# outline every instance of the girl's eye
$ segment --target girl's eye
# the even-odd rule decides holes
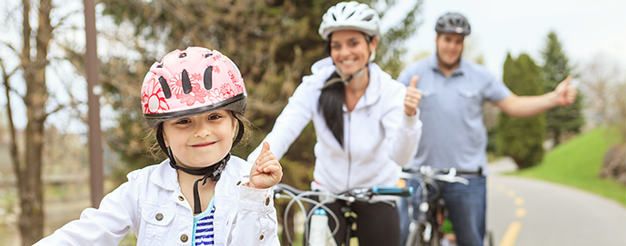
[[[181,119],[177,121],[176,124],[187,124],[192,122],[188,119]]]
[[[338,49],[342,46],[338,45],[333,45],[332,44],[331,49]]]
[[[215,115],[210,115],[209,118],[209,120],[216,120],[222,118],[222,116],[218,114],[213,114]]]
[[[353,47],[358,45],[358,42],[350,42],[350,46],[352,46]]]

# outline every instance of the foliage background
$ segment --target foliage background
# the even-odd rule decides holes
[[[545,116],[543,113],[536,116],[521,119],[512,117],[500,112],[498,120],[496,149],[500,154],[512,157],[520,170],[539,164],[544,154],[543,141],[545,137]],[[542,84],[541,70],[527,54],[522,54],[516,59],[512,58],[509,53],[504,65],[503,80],[507,87],[514,93],[519,96],[530,96],[542,94],[541,84]]]

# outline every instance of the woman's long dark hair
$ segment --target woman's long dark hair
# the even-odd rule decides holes
[[[342,82],[338,82],[330,85],[325,88],[323,88],[318,100],[318,109],[322,114],[325,120],[326,124],[333,134],[343,149],[344,125],[343,111],[342,107],[345,101],[345,84]],[[332,80],[340,77],[337,72],[334,72],[326,81]]]

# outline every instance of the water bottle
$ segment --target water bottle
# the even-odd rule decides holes
[[[329,238],[330,237],[329,233],[330,231],[328,227],[328,218],[324,209],[319,208],[316,209],[311,217],[310,230],[309,239],[309,243],[308,241],[309,246],[326,246]],[[334,243],[334,239],[333,240]]]

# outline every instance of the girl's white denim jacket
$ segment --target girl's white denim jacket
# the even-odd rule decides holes
[[[273,154],[279,159],[284,155],[309,122],[313,122],[317,139],[314,149],[316,161],[311,189],[327,190],[336,193],[357,187],[369,187],[377,185],[388,186],[395,186],[399,179],[399,166],[405,166],[416,155],[422,127],[418,112],[415,116],[407,116],[404,112],[404,104],[406,93],[406,86],[394,80],[374,63],[369,63],[369,84],[364,94],[350,113],[343,104],[344,128],[344,143],[343,148],[327,126],[323,116],[317,107],[322,88],[325,82],[336,69],[330,57],[317,61],[311,68],[313,74],[304,78],[277,119],[272,130],[263,141],[267,141],[271,146]],[[261,150],[261,145],[249,155],[247,161],[254,163]],[[396,197],[379,196],[380,199],[396,199]]]
[[[79,220],[70,222],[36,244],[37,246],[48,245],[60,246],[65,245],[117,245],[131,228],[137,237],[137,245],[191,245],[194,225],[192,209],[179,187],[176,170],[170,166],[168,159],[161,163],[134,171],[127,175],[128,181],[104,197],[98,209],[90,208],[83,210]],[[255,189],[242,185],[248,182],[251,165],[238,157],[232,156],[216,185],[214,198],[215,214],[214,225],[216,245],[278,245],[276,212],[272,197],[272,189]]]

